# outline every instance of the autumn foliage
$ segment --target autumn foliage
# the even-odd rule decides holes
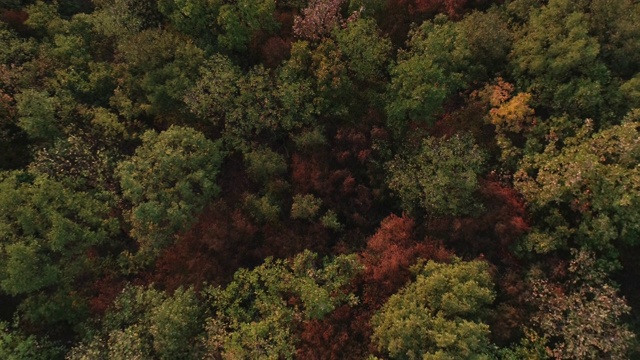
[[[639,359],[640,295],[637,286],[640,239],[640,2],[631,0],[73,0],[65,1],[1,0],[0,9],[0,359],[67,360],[108,359],[358,359]]]

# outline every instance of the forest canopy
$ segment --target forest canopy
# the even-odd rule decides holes
[[[637,285],[640,229],[640,2],[627,0],[0,0],[0,358],[5,359],[578,359],[631,359],[640,357],[640,289]]]

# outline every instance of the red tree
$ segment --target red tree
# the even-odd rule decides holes
[[[302,341],[298,350],[298,357],[308,359],[362,359],[373,349],[369,349],[371,333],[370,320],[373,314],[385,303],[389,296],[395,293],[411,279],[410,267],[420,259],[432,259],[438,261],[448,261],[452,254],[446,250],[436,241],[429,239],[418,242],[415,222],[407,216],[390,215],[382,221],[379,230],[368,240],[366,249],[361,253],[361,260],[365,266],[363,274],[352,283],[353,291],[360,294],[362,302],[354,307],[342,306],[323,319],[307,321],[303,325],[301,335]]]
[[[180,286],[201,286],[205,281],[211,284],[223,284],[230,280],[237,268],[253,265],[259,261],[257,250],[252,241],[258,229],[239,209],[230,209],[225,201],[221,200],[213,204],[204,211],[199,220],[190,230],[180,237],[174,245],[165,250],[156,263],[155,272],[151,275],[150,280],[170,291],[174,290]]]

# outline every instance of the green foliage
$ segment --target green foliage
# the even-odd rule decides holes
[[[388,185],[399,197],[405,210],[414,211],[419,208],[424,210],[430,215],[467,215],[476,212],[481,206],[475,202],[474,194],[478,188],[478,176],[483,168],[484,154],[473,141],[473,137],[456,135],[448,139],[427,138],[423,140],[422,145],[416,154],[406,156],[398,156],[387,164],[387,169],[389,176]]]
[[[315,197],[311,194],[307,194],[303,195],[298,194],[293,197],[293,202],[291,208],[291,217],[294,219],[305,219],[309,220],[315,217],[320,209],[322,204],[322,200]]]
[[[17,319],[11,327],[0,321],[0,359],[60,358],[69,347],[68,359],[196,359],[364,358],[376,345],[378,358],[433,359],[624,358],[635,344],[623,320],[635,321],[616,287],[599,271],[626,268],[617,279],[634,308],[633,267],[619,252],[634,250],[640,236],[639,111],[640,97],[640,3],[633,0],[411,0],[0,0],[0,167],[17,171],[0,173],[0,319]],[[420,256],[430,259],[450,258],[437,239],[468,256],[482,254],[493,263],[420,264],[415,282],[391,296],[411,275],[407,266]],[[493,339],[506,348],[498,349],[488,341],[487,310],[494,297],[487,270],[490,266],[499,281]],[[401,209],[424,221],[415,224],[406,216],[366,242],[378,220]],[[309,246],[325,254],[353,253],[323,262],[309,251],[288,260],[260,259],[269,255],[286,256]],[[566,259],[573,248],[595,254],[579,270]],[[523,283],[532,268],[549,270],[549,277]],[[187,283],[205,291],[162,292]],[[224,148],[234,152],[218,181],[225,155]],[[117,296],[126,281],[158,287],[128,287]],[[364,296],[360,305],[351,290]]]
[[[62,320],[74,322],[85,315],[86,304],[72,289],[83,279],[89,279],[101,270],[100,263],[90,259],[87,255],[88,250],[105,242],[115,232],[116,222],[107,217],[108,206],[85,193],[75,192],[62,184],[44,176],[16,173],[5,173],[0,184],[0,208],[7,209],[0,218],[0,290],[11,295],[21,295],[27,297],[21,306],[26,318],[36,323],[51,323]]]
[[[348,113],[352,97],[358,95],[353,88],[353,82],[349,76],[348,61],[344,59],[344,54],[334,39],[324,37],[319,44],[314,44],[304,41],[297,41],[292,44],[290,59],[284,63],[280,71],[280,81],[284,84],[290,83],[294,87],[288,92],[293,95],[296,88],[301,86],[304,97],[298,96],[299,101],[308,103],[306,107],[297,106],[304,111],[299,111],[304,119],[311,119],[315,116],[321,114],[325,117],[332,118],[345,118]]]
[[[153,0],[94,0],[93,2],[97,9],[93,15],[92,18],[100,32],[107,36],[116,38],[120,40],[136,34],[142,30],[159,27],[164,20],[158,9],[157,1]]]
[[[341,290],[361,270],[361,266],[354,255],[340,256],[320,264],[315,254],[306,251],[289,261],[267,259],[264,264],[252,270],[240,269],[234,276],[234,280],[224,288],[211,288],[209,294],[212,316],[207,319],[207,336],[205,342],[209,356],[233,359],[293,359],[295,352],[296,336],[294,332],[295,328],[302,320],[322,318],[340,304],[355,301],[353,294],[345,294]]]
[[[520,342],[509,348],[501,348],[496,351],[498,359],[509,360],[519,360],[523,359],[534,360],[542,360],[549,359],[549,355],[547,351],[546,343],[547,339],[545,337],[541,337],[534,331],[525,328],[524,331],[525,335]]]
[[[533,252],[544,253],[569,245],[594,251],[611,259],[617,257],[616,244],[636,245],[640,231],[639,205],[640,176],[637,165],[640,160],[640,149],[638,145],[639,127],[638,122],[630,121],[590,135],[589,122],[578,135],[564,140],[564,148],[558,143],[551,143],[542,154],[529,156],[524,159],[522,168],[515,176],[515,187],[525,196],[531,212],[540,221],[525,243],[526,248]]]
[[[36,50],[36,43],[31,39],[24,39],[19,37],[2,22],[0,22],[0,42],[4,44],[0,51],[0,64],[10,65],[12,64],[19,65],[29,60],[35,56]]]
[[[149,252],[153,254],[169,244],[172,235],[187,229],[207,203],[221,191],[216,184],[216,178],[224,155],[217,144],[207,139],[203,134],[193,129],[174,126],[159,134],[151,130],[142,135],[142,144],[136,150],[135,155],[119,164],[117,172],[125,199],[131,202],[132,208],[129,214],[129,221],[132,227],[131,235],[139,241],[141,253]]]
[[[73,189],[90,191],[97,190],[104,190],[113,184],[113,173],[115,165],[112,156],[113,152],[96,143],[89,136],[73,135],[65,139],[58,139],[51,147],[41,149],[36,152],[33,160],[29,167],[32,172],[46,175]]]
[[[40,0],[25,7],[25,9],[29,15],[29,18],[24,23],[31,28],[38,36],[45,36],[50,33],[55,32],[55,28],[59,25],[62,19],[58,13],[56,3],[46,3]]]
[[[640,108],[640,73],[635,76],[629,80],[623,83],[620,88],[622,95],[628,102],[631,108],[635,109]]]
[[[199,117],[204,118],[215,123],[224,122],[226,113],[234,111],[233,102],[238,93],[237,84],[242,76],[240,68],[234,65],[228,57],[221,55],[213,55],[200,67],[199,74],[200,79],[195,85],[186,95],[184,100],[192,112]]]
[[[640,29],[637,25],[640,20],[640,4],[630,0],[594,0],[589,2],[590,29],[598,38],[600,43],[601,57],[607,64],[612,73],[617,75],[624,79],[634,76],[640,69]]]
[[[278,29],[278,24],[274,18],[276,6],[275,0],[235,0],[220,7],[217,22],[223,32],[218,37],[218,41],[221,46],[226,49],[233,52],[245,52],[253,39],[259,31],[270,33]]]
[[[133,0],[95,0],[96,9],[91,19],[95,26],[100,33],[110,37],[114,37],[120,39],[130,36],[142,30],[143,26],[143,19],[139,18],[132,9],[133,4]]]
[[[202,349],[198,342],[198,336],[203,330],[203,309],[193,289],[178,289],[171,296],[151,288],[135,287],[131,286],[124,290],[105,317],[98,332],[90,339],[78,345],[70,351],[67,358],[71,360],[110,359],[116,360],[141,359],[200,359]]]
[[[244,158],[248,174],[251,179],[259,183],[263,184],[274,177],[286,173],[287,169],[286,159],[281,155],[267,148],[260,148],[246,154]]]
[[[290,131],[310,122],[315,112],[312,100],[312,93],[307,82],[293,78],[285,73],[274,79],[270,72],[262,66],[253,67],[247,74],[243,74],[240,68],[234,65],[229,58],[219,55],[211,57],[200,70],[201,78],[187,94],[185,100],[191,112],[222,127],[227,138],[236,141],[245,141],[257,135],[263,134],[283,136],[282,131]]]
[[[380,36],[378,27],[373,19],[364,19],[360,18],[354,22],[350,22],[346,28],[336,32],[335,35],[337,44],[347,59],[349,69],[355,79],[362,81],[376,81],[384,78],[386,67],[390,59],[391,49],[392,48],[390,40],[384,37]]]
[[[281,208],[277,202],[275,202],[272,196],[268,194],[261,196],[257,196],[253,194],[250,194],[244,197],[244,207],[254,219],[260,222],[276,222],[279,218],[281,212]]]
[[[458,26],[467,41],[471,58],[469,62],[479,68],[479,75],[490,76],[495,73],[500,73],[506,64],[511,50],[514,35],[508,25],[508,21],[504,12],[496,8],[492,8],[486,12],[474,12],[464,17]]]
[[[383,16],[386,9],[389,4],[386,0],[349,0],[348,3],[349,4],[348,8],[350,13],[358,11],[361,17],[372,17],[379,18]]]
[[[322,130],[317,127],[312,128],[312,129],[301,132],[303,133],[297,134],[292,136],[292,139],[298,149],[303,150],[310,150],[326,144],[327,141],[324,135]]]
[[[61,349],[54,346],[48,342],[40,339],[32,335],[27,336],[12,328],[6,322],[0,322],[0,358],[8,360],[48,360],[62,356]]]
[[[337,215],[334,211],[330,210],[328,210],[321,218],[320,220],[323,225],[327,228],[335,231],[340,230],[344,227],[342,225],[339,221]]]
[[[207,41],[211,42],[214,38],[212,29],[212,25],[216,22],[219,10],[223,2],[219,0],[158,0],[158,10],[167,17],[175,28],[182,33],[189,35],[202,42]]]
[[[399,52],[397,64],[391,68],[391,82],[387,91],[388,96],[386,107],[389,125],[397,136],[403,135],[407,121],[432,121],[447,98],[466,86],[474,71],[469,61],[471,57],[470,49],[464,33],[453,23],[448,21],[445,17],[439,16],[433,21],[427,21],[411,33],[408,42],[409,50]]]
[[[532,15],[528,23],[515,42],[511,56],[515,75],[521,87],[535,95],[536,105],[548,107],[558,115],[566,113],[572,116],[598,118],[611,117],[610,113],[607,109],[617,96],[611,88],[605,91],[610,81],[610,72],[600,58],[600,46],[597,39],[590,34],[589,19],[586,13],[582,12],[577,2],[565,0],[554,0]]]
[[[392,296],[371,321],[373,328],[373,340],[377,345],[379,350],[384,351],[392,359],[490,359],[489,328],[483,321],[486,314],[486,307],[494,301],[493,285],[486,263],[480,261],[464,262],[456,260],[451,264],[441,264],[430,261],[419,268],[416,280]]]
[[[26,89],[16,96],[19,119],[18,125],[33,139],[38,140],[51,141],[61,134],[59,122],[56,118],[56,99],[43,92],[31,89]]]
[[[180,108],[186,91],[193,86],[197,75],[197,71],[203,60],[204,53],[188,39],[177,33],[155,29],[149,29],[127,38],[118,44],[117,55],[118,63],[115,71],[118,78],[119,87],[114,93],[110,101],[112,106],[118,109],[121,115],[131,119],[144,114],[159,116],[167,116],[171,114],[180,113]]]

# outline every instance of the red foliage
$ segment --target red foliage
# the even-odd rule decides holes
[[[274,16],[276,20],[280,25],[279,35],[283,38],[293,38],[293,28],[295,15],[297,14],[297,10],[294,9],[293,11],[286,9],[278,8],[275,13]]]
[[[28,19],[29,15],[27,12],[20,10],[11,10],[5,9],[0,12],[0,21],[4,22],[19,32],[24,32],[27,28],[23,23]]]
[[[428,225],[430,231],[437,236],[448,239],[451,245],[458,249],[457,253],[466,255],[470,257],[484,256],[493,264],[517,265],[518,261],[512,253],[510,247],[513,243],[529,230],[524,202],[516,191],[493,179],[486,179],[481,181],[480,194],[484,201],[485,212],[479,216],[462,218],[441,218],[430,221]]]
[[[297,358],[311,360],[364,359],[368,354],[368,346],[372,332],[369,323],[372,313],[361,307],[353,308],[345,305],[338,308],[321,320],[310,320],[302,324],[301,343],[297,351]]]
[[[90,309],[93,314],[100,315],[104,314],[108,308],[121,292],[124,287],[125,283],[123,280],[112,276],[106,276],[96,281],[92,286],[92,291],[97,294],[93,297],[89,299],[89,303]]]
[[[286,40],[279,36],[273,36],[266,40],[266,41],[262,47],[261,50],[262,63],[267,67],[271,68],[275,68],[278,66],[289,57],[291,48],[291,40]]]
[[[381,305],[391,295],[397,291],[409,281],[411,274],[409,269],[419,259],[433,259],[439,261],[446,261],[450,259],[451,253],[443,248],[438,242],[430,239],[418,242],[414,236],[415,222],[404,214],[402,218],[392,215],[382,221],[379,229],[369,240],[366,248],[362,255],[362,260],[366,267],[364,275],[365,288],[364,301],[374,307]]]
[[[16,110],[14,104],[14,99],[9,95],[5,93],[0,88],[0,123],[5,123],[5,119],[9,119],[14,118],[16,114]],[[9,123],[9,120],[6,120],[6,123]]]
[[[309,156],[305,156],[301,154],[293,154],[291,167],[292,169],[292,180],[298,193],[308,193],[314,190],[323,193],[330,192],[331,189],[327,189],[326,179],[327,179],[328,168],[327,163],[322,161],[322,157],[317,152]]]
[[[164,251],[157,261],[155,271],[151,277],[152,281],[170,291],[174,290],[180,286],[200,286],[205,281],[211,284],[222,284],[229,280],[239,267],[251,265],[259,260],[252,242],[258,228],[239,210],[230,209],[226,203],[222,200],[213,204],[203,212],[198,222],[173,245]]]
[[[415,0],[415,5],[411,7],[411,10],[416,13],[444,13],[453,18],[458,18],[464,10],[467,4],[468,0]]]
[[[312,154],[293,154],[292,159],[292,181],[295,193],[314,193],[322,199],[325,206],[348,218],[352,222],[364,226],[374,226],[371,222],[373,207],[373,193],[369,186],[354,174],[370,156],[368,141],[366,146],[358,146],[350,143],[346,144],[340,141],[363,140],[357,134],[339,131],[330,154],[324,153],[318,151]],[[347,139],[342,139],[344,135]]]
[[[277,258],[288,258],[307,249],[314,252],[325,254],[329,252],[329,244],[331,239],[329,231],[321,224],[316,222],[309,224],[303,222],[291,221],[288,223],[281,223],[274,225],[267,224],[262,229],[262,238],[261,257],[273,256]]]

